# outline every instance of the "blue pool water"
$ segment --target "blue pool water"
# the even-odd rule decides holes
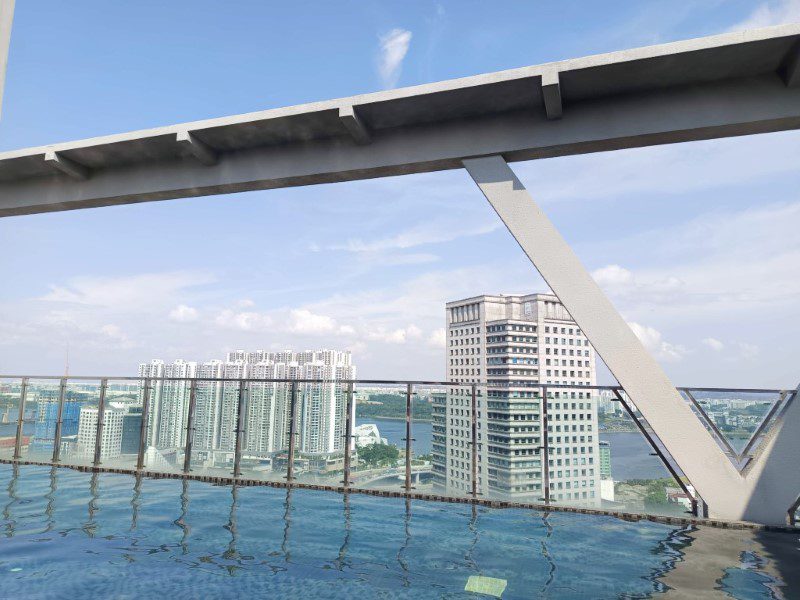
[[[508,580],[502,598],[642,598],[660,595],[674,586],[695,598],[710,593],[737,598],[795,598],[799,543],[795,534],[758,534],[710,529],[679,528],[646,522],[630,523],[608,517],[502,509],[473,508],[465,505],[391,499],[300,490],[219,487],[204,483],[173,480],[140,480],[124,475],[78,473],[67,469],[0,466],[0,589],[4,598],[266,598],[479,598],[463,590],[470,574]]]

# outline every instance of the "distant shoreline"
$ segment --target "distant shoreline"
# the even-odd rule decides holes
[[[401,421],[405,421],[405,417],[378,416],[377,415],[365,416],[360,416],[356,415],[356,418],[364,420],[367,419],[377,419],[386,420]],[[412,417],[412,422],[422,422],[431,423],[433,419],[420,419]]]

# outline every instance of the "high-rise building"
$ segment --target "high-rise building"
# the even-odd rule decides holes
[[[282,379],[286,382],[269,382],[249,381],[245,387],[246,407],[243,449],[251,456],[268,457],[288,447],[288,439],[291,381],[297,381],[297,452],[312,455],[328,455],[343,451],[344,420],[346,401],[343,380],[355,379],[355,371],[350,352],[327,350],[297,352],[287,351],[278,352],[237,350],[228,354],[227,359],[196,363],[179,360],[169,365],[159,360],[139,364],[139,376],[153,378],[148,429],[149,445],[161,448],[179,448],[184,446],[190,394],[190,382],[178,379],[196,378],[193,450],[193,461],[219,463],[217,454],[230,454],[235,450],[240,379]]]
[[[101,455],[103,460],[118,458],[121,452],[122,432],[124,410],[110,406],[105,408],[103,416],[103,425],[100,443]],[[90,458],[94,457],[98,420],[98,407],[83,406],[80,411],[80,416],[77,437],[77,453],[85,458]]]
[[[611,464],[611,445],[609,441],[603,440],[599,442],[599,461],[600,477],[603,479],[609,479],[612,477]]]
[[[485,496],[510,497],[521,500],[538,501],[544,496],[545,472],[547,468],[551,500],[571,504],[596,505],[600,503],[597,400],[591,390],[550,388],[547,399],[542,398],[542,384],[592,386],[596,384],[595,352],[556,296],[548,294],[526,295],[486,295],[446,303],[447,329],[446,364],[448,381],[465,384],[451,388],[445,397],[434,397],[432,463],[434,484],[452,493],[467,493],[471,488],[471,384],[477,384],[478,491]],[[547,409],[549,424],[547,461],[543,462],[544,441],[542,428],[543,408]]]
[[[42,390],[36,398],[37,407],[34,434],[30,444],[30,451],[36,453],[53,451],[58,415],[59,392],[55,390]],[[77,435],[80,411],[83,404],[77,399],[85,396],[66,390],[62,413],[61,438],[63,443]]]

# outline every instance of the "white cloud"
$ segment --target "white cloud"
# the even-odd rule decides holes
[[[596,282],[602,287],[624,286],[633,282],[633,273],[627,269],[615,264],[612,264],[593,271],[592,275]]]
[[[760,348],[756,345],[748,343],[742,342],[738,342],[738,346],[741,356],[746,359],[750,359],[754,358],[760,354]]]
[[[370,340],[384,342],[392,344],[404,344],[411,340],[418,340],[422,335],[421,329],[412,324],[405,328],[399,328],[392,330],[387,330],[381,327],[375,330],[366,332],[366,338]]]
[[[446,332],[444,328],[440,328],[431,332],[427,344],[435,348],[446,348]]]
[[[249,311],[236,312],[229,309],[226,309],[219,312],[215,319],[215,323],[219,326],[224,328],[237,329],[243,331],[270,331],[273,321],[271,317],[264,313]]]
[[[357,253],[366,253],[381,252],[389,250],[403,250],[423,245],[449,242],[465,237],[485,235],[501,228],[502,224],[496,219],[474,225],[464,225],[461,221],[437,219],[433,221],[427,221],[397,234],[387,237],[366,241],[357,238],[349,240],[344,244],[330,246],[331,250],[342,250]]]
[[[328,316],[313,313],[306,309],[298,309],[290,311],[289,331],[302,334],[322,334],[332,332],[336,330],[336,321],[332,318]]]
[[[628,324],[635,334],[646,348],[658,359],[668,362],[679,361],[686,355],[688,351],[684,346],[672,344],[663,340],[662,335],[659,331],[652,327],[641,325],[635,322],[629,322]]]
[[[771,1],[763,2],[754,9],[747,18],[731,27],[731,31],[736,31],[755,28],[796,22],[800,21],[800,0],[773,0]]]
[[[717,352],[721,351],[725,348],[725,344],[721,341],[712,337],[702,339],[702,343],[711,349]]]
[[[173,309],[169,314],[170,319],[177,322],[192,322],[197,320],[199,316],[199,310],[181,303]]]
[[[380,37],[380,51],[378,59],[378,72],[384,87],[389,88],[395,87],[399,78],[403,61],[408,51],[412,36],[410,31],[398,28],[396,28],[385,34]]]

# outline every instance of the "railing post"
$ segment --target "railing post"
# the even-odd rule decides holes
[[[194,433],[194,422],[196,398],[197,380],[193,378],[190,383],[190,393],[187,418],[186,432],[185,453],[183,471],[185,473],[189,473],[191,466],[191,458]]]
[[[289,429],[289,439],[287,472],[286,477],[287,483],[292,484],[294,477],[294,463],[296,440],[296,413],[297,391],[297,382],[292,380],[290,388],[290,406]]]
[[[549,427],[548,404],[548,389],[545,385],[542,389],[542,407],[541,411],[542,417],[542,440],[541,448],[544,454],[544,458],[542,462],[543,473],[544,499],[545,504],[550,504],[550,496],[549,453]]]
[[[63,413],[67,384],[67,378],[62,378],[60,381],[58,405],[57,411],[56,424],[54,435],[52,461],[52,463],[58,463],[60,458],[60,449],[63,417]]]
[[[21,444],[23,435],[24,417],[24,413],[26,401],[28,382],[28,378],[22,378],[20,392],[20,401],[14,449],[13,459],[18,461],[21,457]]]
[[[93,466],[98,467],[101,460],[102,442],[102,438],[104,426],[105,410],[105,403],[108,380],[102,378],[100,386],[98,405],[97,422],[95,444],[94,451]]]
[[[242,452],[242,445],[244,429],[245,395],[247,388],[246,383],[243,379],[239,384],[237,408],[237,421],[235,443],[234,466],[233,476],[237,478],[241,476],[241,467],[240,467]]]
[[[474,382],[471,386],[471,479],[471,494],[473,498],[477,498],[478,494],[478,455],[477,432],[477,386]]]
[[[406,394],[405,439],[405,473],[404,488],[406,493],[410,492],[412,488],[411,481],[411,473],[412,435],[412,404],[413,384],[408,383],[407,386]]]
[[[352,416],[353,418],[354,390],[353,382],[349,382],[346,387],[346,407],[344,444],[344,460],[343,485],[346,490],[351,486],[351,447],[353,435],[352,433],[353,427]]]
[[[149,418],[150,396],[152,386],[152,382],[150,378],[145,378],[144,383],[142,402],[142,419],[140,427],[139,446],[138,450],[136,467],[137,471],[141,471],[144,466],[144,460],[146,449],[148,445],[147,440],[149,433]]]

